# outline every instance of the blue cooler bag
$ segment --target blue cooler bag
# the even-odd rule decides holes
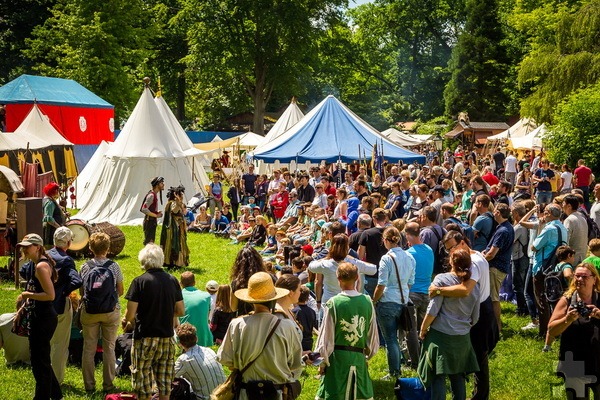
[[[394,390],[397,400],[431,400],[431,391],[426,391],[420,379],[418,378],[398,378]]]

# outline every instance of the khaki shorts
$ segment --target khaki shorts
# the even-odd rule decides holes
[[[492,302],[500,302],[499,293],[503,281],[507,275],[507,274],[500,271],[494,267],[490,267],[489,271],[490,277],[490,296]]]

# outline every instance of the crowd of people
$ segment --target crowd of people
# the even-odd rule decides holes
[[[390,164],[378,172],[358,163],[323,165],[302,173],[276,169],[271,176],[255,174],[253,165],[226,192],[219,173],[214,173],[207,203],[199,207],[195,216],[183,203],[183,188],[171,188],[164,212],[162,248],[153,244],[160,213],[157,196],[164,188],[164,180],[156,177],[142,207],[146,246],[138,257],[146,272],[132,281],[125,297],[128,301],[122,327],[131,334],[131,373],[134,390],[142,400],[157,392],[161,399],[168,397],[174,377],[188,378],[197,398],[205,398],[226,379],[221,365],[241,371],[240,398],[295,399],[301,390],[298,380],[306,365],[317,365],[321,381],[315,399],[369,399],[374,397],[367,360],[385,347],[388,373],[383,379],[396,381],[405,369],[415,370],[433,399],[446,399],[446,376],[455,399],[466,399],[465,376],[474,374],[473,399],[489,399],[491,387],[488,359],[502,335],[501,300],[514,302],[518,314],[531,318],[523,330],[536,330],[544,344],[539,349],[550,352],[554,339],[561,334],[558,372],[570,360],[586,362],[579,384],[596,395],[600,392],[600,317],[598,291],[600,287],[600,185],[582,159],[573,171],[566,164],[559,169],[541,155],[500,150],[484,158],[458,147],[455,151],[427,151],[428,164]],[[120,314],[117,298],[125,292],[119,265],[107,259],[102,234],[89,240],[94,257],[77,272],[65,252],[69,239],[63,227],[54,232],[55,253],[44,250],[42,238],[30,234],[20,243],[31,267],[22,273],[30,285],[21,297],[35,301],[37,312],[31,324],[45,327],[30,343],[37,398],[59,399],[65,360],[54,361],[54,354],[64,354],[64,344],[54,345],[52,334],[62,322],[60,316],[71,308],[69,293],[80,287],[83,298],[83,377],[86,390],[96,390],[93,375],[94,355],[91,343],[102,337],[104,351],[103,390],[111,391],[117,362],[114,352]],[[231,268],[229,283],[207,282],[204,292],[196,287],[194,274],[186,270],[178,281],[162,267],[186,267],[189,261],[186,233],[213,233],[235,243],[246,242]],[[112,297],[98,304],[89,302],[93,277],[107,275]],[[566,385],[568,399],[583,398],[572,384]],[[183,353],[176,358],[176,336]],[[93,303],[101,312],[85,312]],[[220,345],[216,355],[208,346]]]

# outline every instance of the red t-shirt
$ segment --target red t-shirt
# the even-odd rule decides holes
[[[591,169],[586,166],[580,166],[574,170],[574,175],[576,176],[577,182],[577,187],[584,187],[589,186],[589,184],[592,172]]]
[[[487,184],[491,186],[499,183],[500,182],[498,178],[492,173],[487,173],[482,176],[482,178]]]

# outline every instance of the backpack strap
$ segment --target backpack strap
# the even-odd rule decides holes
[[[490,237],[493,233],[493,228],[494,218],[492,213],[488,211],[487,212],[482,215],[482,216],[486,216],[486,217],[491,219],[492,221],[492,227],[491,227],[489,235],[487,235],[482,231],[477,231],[482,234],[486,240],[487,241],[489,241]]]
[[[391,257],[395,267],[395,271],[397,278],[399,286],[399,290],[400,290],[402,304],[406,304],[403,292],[402,285],[399,275],[398,268],[395,258],[393,255],[390,255],[390,258]]]

